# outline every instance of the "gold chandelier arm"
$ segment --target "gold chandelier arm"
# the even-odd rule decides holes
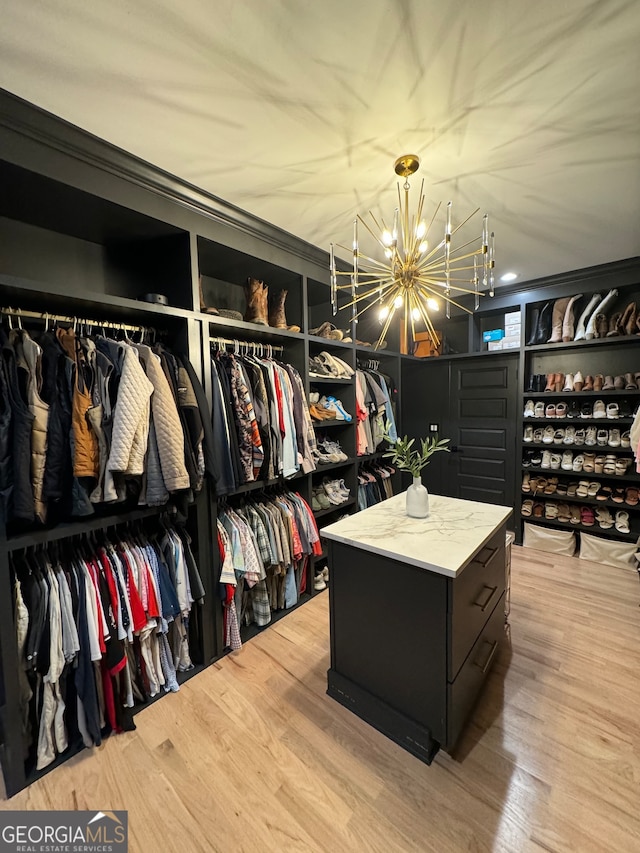
[[[446,280],[438,279],[429,279],[421,276],[416,278],[416,281],[423,285],[444,284]],[[451,288],[462,293],[476,294],[474,289],[466,288],[455,285]]]
[[[429,314],[428,313],[424,304],[416,295],[416,303],[423,320],[426,328],[436,345],[439,346],[440,340]]]
[[[432,288],[431,288],[424,284],[419,285],[421,292],[426,293],[426,294],[444,299],[447,302],[459,308],[469,314],[473,314],[473,311],[466,308],[455,300]],[[474,291],[469,291],[470,293],[474,293]]]
[[[378,350],[385,337],[390,325],[396,310],[394,305],[392,306],[387,317],[382,330],[376,343],[374,349]]]
[[[383,222],[383,227],[378,223],[372,211],[368,211],[380,233],[380,235],[376,235],[365,220],[357,213],[357,218],[366,229],[375,241],[377,243],[386,251],[389,247],[383,243],[381,236],[386,227]]]
[[[340,310],[350,307],[356,304],[362,300],[370,297],[380,292],[380,288],[381,287],[377,286],[364,293],[357,294],[353,300],[345,305],[341,306]],[[391,287],[393,287],[394,282],[390,282],[383,286],[383,290],[387,290]]]
[[[461,222],[451,232],[452,236],[470,220],[474,216],[479,212],[480,208],[478,207]]]
[[[363,253],[358,252],[358,257],[363,259],[367,261],[370,265],[375,266],[382,269],[388,270],[391,276],[391,271],[390,264],[375,259]]]

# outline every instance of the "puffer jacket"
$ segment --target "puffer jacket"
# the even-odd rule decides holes
[[[49,407],[42,399],[40,395],[42,384],[41,362],[42,356],[42,349],[25,331],[21,332],[24,357],[29,369],[29,376],[27,390],[29,409],[34,418],[31,435],[31,465],[35,515],[40,522],[45,523],[46,519],[46,504],[43,499],[43,489],[47,447],[47,430],[49,414]]]
[[[113,417],[111,448],[107,467],[110,471],[140,476],[144,470],[144,461],[147,447],[149,428],[150,400],[154,387],[147,377],[141,365],[135,347],[124,344],[120,344],[123,350],[122,369]]]
[[[158,451],[165,487],[170,492],[188,489],[190,484],[184,458],[184,435],[174,398],[163,370],[158,356],[154,354],[148,346],[140,344],[135,346],[146,369],[147,377],[153,388],[151,404]]]

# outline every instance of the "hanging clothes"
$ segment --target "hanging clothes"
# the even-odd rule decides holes
[[[47,766],[71,743],[83,742],[87,746],[97,745],[108,731],[118,732],[134,728],[131,711],[136,702],[144,702],[161,691],[178,691],[177,673],[193,668],[189,643],[190,619],[195,600],[205,594],[186,532],[182,528],[160,526],[155,532],[103,539],[89,547],[86,542],[53,543],[45,550],[27,550],[25,554],[12,554],[11,562],[15,580],[15,623],[24,749],[39,770]]]
[[[356,374],[356,450],[358,456],[369,455],[375,452],[383,442],[385,431],[393,440],[397,439],[397,430],[395,420],[395,399],[397,395],[395,384],[391,378],[377,371],[370,369],[357,369]]]
[[[359,510],[363,510],[393,496],[393,490],[391,477],[395,470],[390,466],[382,464],[362,463],[358,475],[358,492],[357,501]]]
[[[285,492],[269,498],[253,498],[237,508],[226,506],[221,510],[217,522],[217,537],[221,568],[220,580],[224,613],[224,629],[225,645],[233,650],[241,648],[240,627],[254,623],[261,627],[270,623],[272,612],[293,607],[307,588],[310,556],[322,554],[319,534],[312,510],[298,493]]]
[[[7,522],[50,524],[95,513],[96,504],[135,501],[142,505],[161,506],[173,496],[192,494],[201,490],[206,470],[216,474],[212,443],[211,418],[203,390],[187,358],[177,358],[165,347],[118,341],[101,336],[81,336],[72,328],[59,327],[53,331],[30,333],[23,329],[0,330],[0,504]]]
[[[315,442],[312,423],[301,377],[293,366],[270,359],[217,351],[212,356],[213,415],[213,438],[217,453],[218,465],[216,480],[216,493],[221,496],[234,492],[239,485],[260,480],[268,481],[279,477],[290,478],[301,470],[306,473],[315,470],[313,451]]]

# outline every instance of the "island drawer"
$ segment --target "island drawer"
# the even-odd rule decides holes
[[[455,744],[487,675],[498,650],[500,640],[504,635],[505,628],[504,605],[504,593],[496,603],[491,614],[480,635],[477,639],[454,682],[447,685],[447,750],[451,750]]]
[[[505,528],[501,527],[462,572],[459,576],[449,582],[448,608],[449,630],[447,680],[454,681],[469,652],[493,611],[496,603],[505,590],[506,568]]]

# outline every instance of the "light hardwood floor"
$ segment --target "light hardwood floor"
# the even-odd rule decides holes
[[[325,593],[183,686],[179,694],[169,696],[136,717],[137,731],[109,739],[100,749],[76,757],[0,807],[26,809],[53,808],[128,809],[132,853],[175,851],[248,851],[435,851],[560,851],[633,853],[640,850],[640,592],[636,573],[513,546],[511,636],[505,640],[483,694],[454,756],[440,754],[429,768],[325,696],[328,663],[328,599]]]

